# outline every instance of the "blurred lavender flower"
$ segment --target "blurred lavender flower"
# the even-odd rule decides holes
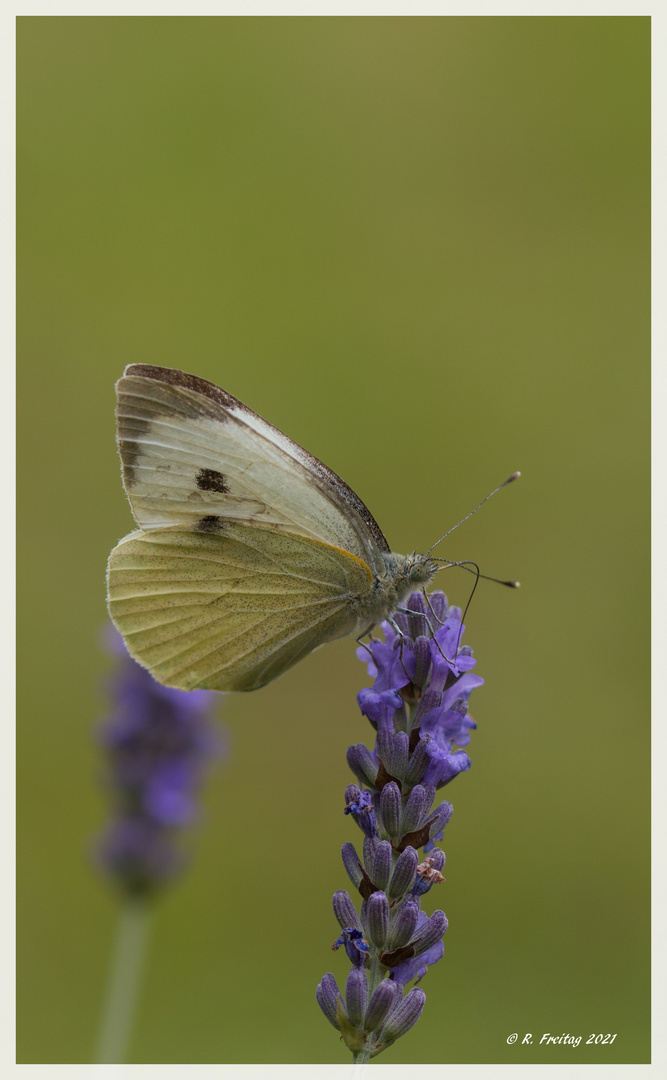
[[[340,889],[333,897],[334,912],[343,932],[332,948],[344,947],[352,964],[343,997],[332,974],[325,974],[315,993],[321,1009],[351,1050],[354,1063],[364,1063],[388,1047],[418,1022],[426,997],[418,986],[402,993],[409,982],[422,979],[429,967],[443,957],[447,918],[439,909],[429,918],[420,908],[420,898],[443,880],[444,852],[435,847],[452,815],[452,805],[446,801],[433,808],[435,792],[471,766],[465,750],[475,725],[467,710],[471,692],[484,681],[470,672],[476,663],[469,647],[459,645],[463,630],[461,609],[451,606],[442,592],[433,592],[427,600],[417,591],[407,600],[408,613],[396,613],[390,622],[381,623],[385,641],[375,640],[357,650],[375,684],[359,692],[358,705],[377,733],[373,751],[362,744],[348,747],[347,762],[360,783],[348,785],[345,792],[345,811],[363,832],[361,857],[352,843],[342,845],[343,866],[362,900],[359,914],[348,892]],[[426,854],[421,863],[417,852],[421,846]]]
[[[121,636],[110,626],[104,644],[116,660],[116,667],[108,683],[113,709],[101,725],[99,737],[107,756],[107,780],[114,806],[114,817],[97,846],[97,858],[125,894],[137,896],[150,894],[173,877],[184,864],[184,856],[174,839],[177,830],[193,821],[197,814],[196,798],[202,775],[210,759],[222,752],[222,739],[212,725],[212,715],[221,700],[217,692],[201,690],[186,692],[163,686],[129,656]]]
[[[222,741],[212,725],[212,714],[221,699],[218,693],[206,691],[185,692],[163,686],[129,656],[120,634],[110,625],[104,635],[104,647],[117,659],[108,687],[113,709],[100,726],[99,739],[106,752],[108,786],[113,803],[113,819],[96,845],[96,859],[117,883],[121,896],[116,938],[98,1036],[96,1060],[100,1065],[125,1062],[137,1003],[146,946],[148,916],[153,895],[184,865],[184,856],[176,841],[177,830],[193,821],[197,814],[196,796],[203,772],[211,758],[222,753]]]

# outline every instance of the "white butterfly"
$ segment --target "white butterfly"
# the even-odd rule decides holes
[[[354,633],[361,634],[386,617],[416,586],[429,583],[437,566],[427,555],[392,554],[377,523],[359,497],[328,467],[215,384],[177,370],[133,363],[117,384],[118,441],[125,490],[139,529],[121,540],[111,553],[108,566],[108,609],[132,656],[164,684],[182,689],[251,690],[265,685],[322,643]]]

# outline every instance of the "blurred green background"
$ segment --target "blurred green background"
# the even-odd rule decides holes
[[[340,472],[369,505],[396,551],[423,550],[517,467],[524,476],[451,537],[443,553],[476,559],[487,573],[522,579],[521,592],[480,586],[466,623],[486,686],[474,698],[473,768],[444,792],[456,810],[445,837],[447,884],[427,896],[427,911],[443,906],[450,920],[444,960],[423,981],[428,1001],[421,1023],[379,1062],[621,1063],[649,1061],[649,686],[648,682],[649,314],[649,19],[644,17],[259,17],[23,17],[18,20],[20,560],[19,869],[19,1062],[90,1062],[116,918],[116,900],[85,854],[107,815],[92,724],[106,709],[102,687],[109,665],[97,642],[105,618],[104,571],[109,548],[132,527],[114,447],[114,383],[129,361],[180,367],[224,386]],[[131,1062],[346,1062],[347,1052],[314,1003],[315,984],[328,969],[344,980],[348,961],[329,947],[338,932],[329,900],[346,882],[339,846],[359,834],[342,809],[347,744],[371,738],[354,696],[367,681],[350,640],[327,646],[261,692],[227,697],[222,711],[232,753],[209,777],[190,869],[157,906]],[[583,1034],[580,1048],[507,1046],[514,1032]],[[466,602],[471,579],[452,569],[443,584],[451,599]],[[584,1046],[589,1033],[619,1033],[612,1046]]]

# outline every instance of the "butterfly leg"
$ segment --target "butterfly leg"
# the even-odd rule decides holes
[[[373,656],[372,652],[367,644],[361,640],[365,635],[369,633],[372,627],[370,627],[355,639],[355,640],[358,645],[366,650],[369,654],[370,659],[373,660]]]
[[[407,671],[403,662],[403,644],[406,636],[392,616],[388,616],[387,620],[391,626],[398,638],[400,643],[399,646],[401,666],[403,667],[404,673],[409,680],[410,676]],[[405,613],[402,609],[398,608],[396,610],[401,613]],[[411,614],[413,613],[409,612],[407,613]]]
[[[420,614],[425,620],[431,635],[443,659],[450,665],[454,664],[454,661],[450,660],[444,653],[441,648],[429,619],[425,613],[416,612],[406,608],[396,608],[396,611],[402,614],[413,616],[416,614]],[[402,633],[394,622],[392,624],[397,631],[403,637]],[[437,621],[440,622],[439,618]]]

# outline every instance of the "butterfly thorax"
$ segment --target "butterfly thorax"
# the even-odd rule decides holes
[[[363,599],[359,617],[361,621],[377,623],[384,619],[414,590],[415,586],[428,586],[438,567],[426,556],[417,554],[405,555],[393,553],[381,553],[386,569],[386,575],[374,577],[372,590],[369,596]]]

